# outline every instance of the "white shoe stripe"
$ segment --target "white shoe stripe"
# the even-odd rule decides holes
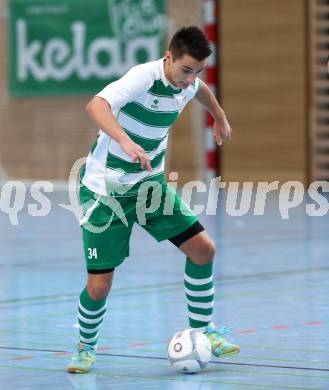
[[[208,283],[212,282],[213,279],[212,276],[211,276],[207,278],[201,279],[197,279],[189,277],[186,273],[184,276],[184,280],[190,284],[199,286],[204,284],[208,284]]]

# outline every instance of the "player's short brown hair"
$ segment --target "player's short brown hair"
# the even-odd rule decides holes
[[[172,53],[174,60],[181,58],[185,54],[187,54],[199,61],[201,61],[210,56],[212,52],[208,38],[205,34],[199,27],[195,26],[191,26],[187,27],[183,27],[175,33],[169,45],[169,49]]]

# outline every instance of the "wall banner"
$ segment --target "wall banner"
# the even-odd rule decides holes
[[[163,55],[166,22],[165,11],[165,0],[10,0],[9,5],[10,22],[9,27],[9,93],[14,96],[32,96],[94,94],[110,82],[118,78],[134,65],[159,58]]]

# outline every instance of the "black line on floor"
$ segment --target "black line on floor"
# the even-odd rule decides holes
[[[329,372],[329,369],[323,368],[298,367],[292,366],[269,365],[265,364],[257,364],[236,362],[214,361],[210,361],[210,363],[215,364],[243,366],[255,367],[274,368],[284,369],[303,370],[314,371]],[[98,356],[108,356],[130,358],[146,359],[161,360],[167,360],[167,357],[148,356],[134,355],[114,354],[108,353],[97,353]],[[31,348],[7,347],[0,346],[0,349],[10,350],[29,351],[44,352],[57,353],[66,352],[68,351],[58,350],[45,349]]]
[[[248,363],[232,362],[210,361],[210,363],[215,364],[235,365],[240,366],[262,367],[269,368],[279,368],[288,369],[301,370],[318,371],[322,371],[329,372],[329,367],[328,369],[316,368],[305,367],[283,366],[277,365],[255,364]],[[108,356],[118,357],[135,358],[148,359],[167,360],[167,358],[159,357],[148,356],[132,355],[114,354],[108,353],[97,353],[97,355]]]

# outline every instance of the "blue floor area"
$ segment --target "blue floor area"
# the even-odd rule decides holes
[[[220,359],[213,358],[205,370],[195,375],[177,374],[170,366],[166,358],[166,346],[169,338],[177,331],[188,327],[183,283],[184,257],[170,242],[157,243],[139,227],[134,228],[130,251],[131,257],[115,272],[114,283],[109,301],[109,309],[100,333],[98,360],[91,374],[83,375],[68,374],[65,369],[77,342],[77,299],[86,279],[80,229],[72,213],[58,206],[59,203],[67,203],[67,194],[63,192],[51,195],[52,208],[49,216],[31,217],[25,209],[18,214],[18,226],[11,226],[7,215],[0,212],[1,243],[0,260],[0,388],[5,390],[18,389],[71,389],[92,390],[115,389],[181,389],[198,390],[221,389],[329,389],[329,328],[329,216],[311,218],[305,214],[305,204],[291,211],[290,220],[282,219],[277,209],[277,199],[274,194],[262,217],[250,213],[240,217],[231,217],[220,207],[216,216],[201,215],[200,219],[216,242],[218,247],[215,264],[216,300],[214,318],[218,325],[232,327],[230,338],[241,346],[241,353],[235,357]]]

